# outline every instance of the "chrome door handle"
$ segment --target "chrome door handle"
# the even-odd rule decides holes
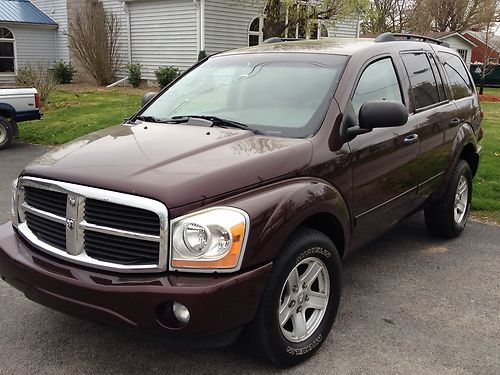
[[[456,118],[452,119],[449,123],[449,127],[454,127],[459,125],[463,122],[462,119],[458,118]]]
[[[405,144],[403,145],[410,145],[415,143],[418,142],[418,138],[419,138],[418,134],[413,134],[406,136],[403,143]]]

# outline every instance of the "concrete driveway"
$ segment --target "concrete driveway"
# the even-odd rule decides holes
[[[344,289],[340,312],[332,334],[318,354],[310,361],[296,368],[282,372],[302,374],[500,374],[500,227],[470,222],[463,236],[453,241],[435,240],[427,234],[421,214],[408,219],[367,247],[344,261]],[[275,373],[280,371],[256,361],[246,354],[247,348],[235,346],[219,350],[205,350],[173,347],[164,344],[125,336],[108,327],[78,320],[36,305],[5,283],[0,282],[0,374],[182,374],[187,373],[220,374]],[[44,152],[43,148],[25,145],[18,145],[0,153],[0,223],[8,219],[10,182],[29,159]]]

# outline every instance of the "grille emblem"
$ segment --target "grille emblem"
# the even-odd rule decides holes
[[[73,230],[75,225],[74,226],[75,222],[74,224],[74,219],[68,218],[66,220],[66,226],[67,230]]]

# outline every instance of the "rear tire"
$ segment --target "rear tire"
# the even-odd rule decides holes
[[[273,263],[273,269],[266,287],[255,319],[247,328],[245,334],[250,343],[249,347],[262,357],[281,367],[288,367],[296,365],[311,357],[322,345],[332,328],[339,306],[341,294],[341,266],[338,253],[332,241],[325,234],[312,229],[300,228],[289,238],[281,252]]]
[[[0,150],[3,149],[7,148],[11,143],[13,138],[13,130],[11,124],[4,118],[0,118]]]
[[[431,234],[438,237],[447,238],[454,238],[460,235],[467,223],[472,194],[472,173],[469,165],[465,160],[460,160],[455,169],[444,194],[441,199],[433,203],[425,209],[424,215],[426,224]]]

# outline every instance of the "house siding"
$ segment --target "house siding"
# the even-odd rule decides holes
[[[340,21],[336,21],[332,26],[327,27],[328,31],[328,37],[339,37],[354,38],[358,37],[358,23],[357,19],[353,18],[352,19],[348,19]]]
[[[205,49],[208,55],[231,49],[239,48],[248,46],[248,30],[251,22],[261,14],[263,5],[256,1],[243,2],[235,0],[206,0],[205,11],[205,37],[206,35]]]
[[[6,27],[13,33],[15,40],[15,63],[17,69],[33,64],[40,63],[46,63],[50,66],[56,61],[57,53],[55,33],[55,29],[42,28],[31,26],[23,26],[0,23],[0,27]],[[15,73],[0,73],[0,83],[11,83],[15,81]]]
[[[39,9],[54,20],[59,26],[55,34],[56,56],[55,60],[60,60],[69,61],[70,57],[69,55],[68,40],[67,34],[68,30],[67,4],[67,0],[31,0],[32,3]]]
[[[129,4],[131,23],[132,61],[139,61],[143,66],[143,79],[155,79],[154,70],[162,66],[175,66],[184,71],[197,62],[197,11],[193,0],[169,0],[165,1],[132,2]]]

